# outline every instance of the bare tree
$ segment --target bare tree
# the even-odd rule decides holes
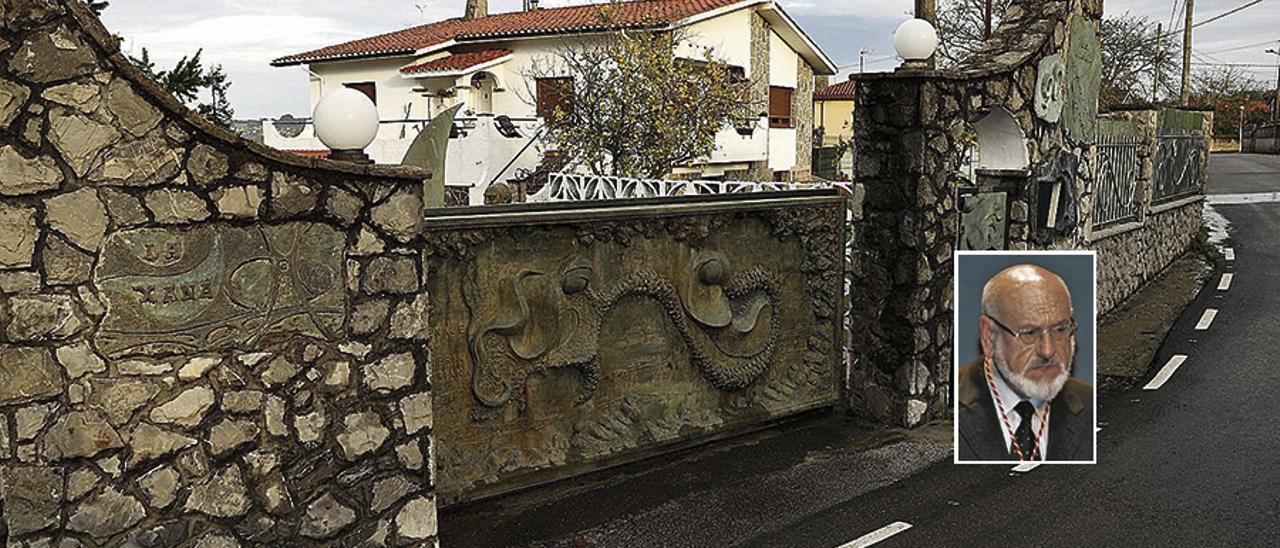
[[[1128,103],[1159,102],[1159,95],[1177,93],[1179,83],[1176,63],[1172,62],[1180,48],[1175,35],[1169,34],[1162,35],[1157,32],[1157,25],[1146,18],[1126,12],[1118,16],[1106,18],[1102,21],[1100,32],[1103,74],[1100,101],[1103,106]],[[1161,66],[1160,81],[1153,87],[1157,63]],[[1153,88],[1157,92],[1153,98]]]
[[[595,174],[651,178],[667,177],[673,168],[694,163],[709,156],[716,148],[716,133],[756,116],[751,101],[751,84],[742,77],[742,71],[716,58],[709,48],[694,47],[688,36],[680,30],[654,30],[652,25],[617,27],[603,34],[559,47],[554,53],[535,60],[525,74],[528,85],[538,87],[537,81],[557,81],[562,88],[554,93],[562,99],[546,117],[549,140],[560,155],[569,158],[569,166],[584,166]],[[538,89],[529,89],[531,99],[538,101]]]
[[[986,0],[939,0],[937,6],[937,23],[936,28],[939,38],[938,58],[941,66],[946,67],[954,66],[977,51],[984,42]],[[992,24],[993,32],[1010,4],[1011,0],[992,0]]]
[[[1241,115],[1241,107],[1244,108],[1243,116],[1246,124],[1262,123],[1268,120],[1270,110],[1267,99],[1271,92],[1264,85],[1242,68],[1227,65],[1204,68],[1193,73],[1191,105],[1199,108],[1212,109],[1214,113],[1214,136],[1232,138],[1237,136]]]
[[[1144,102],[1151,98],[1156,62],[1162,65],[1160,92],[1177,92],[1176,64],[1171,62],[1180,50],[1175,35],[1158,36],[1155,23],[1146,18],[1126,12],[1118,16],[1104,18],[1099,34],[1103,60],[1103,85],[1100,100],[1104,106],[1122,103]],[[954,66],[981,48],[984,38],[986,0],[939,0],[938,7],[939,58],[942,67]],[[997,25],[1010,4],[1010,0],[993,0],[993,27]]]

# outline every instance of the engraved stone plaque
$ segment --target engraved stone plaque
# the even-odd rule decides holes
[[[116,232],[107,239],[94,280],[109,308],[95,339],[100,351],[110,356],[171,354],[223,348],[243,348],[261,344],[262,339],[292,333],[334,341],[341,330],[345,312],[342,259],[346,240],[341,232],[320,223],[291,223],[277,226],[247,227],[216,225],[187,228],[150,228]]]
[[[1000,250],[1005,248],[1007,231],[1006,206],[1007,198],[1004,192],[982,193],[961,197],[961,221],[960,250]]]
[[[1063,108],[1063,97],[1065,90],[1066,69],[1061,56],[1056,54],[1044,57],[1038,66],[1034,106],[1036,115],[1048,123],[1054,123],[1059,122]]]

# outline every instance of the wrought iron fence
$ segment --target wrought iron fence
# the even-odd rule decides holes
[[[554,173],[549,176],[547,184],[538,191],[528,197],[528,202],[542,202],[588,200],[595,200],[716,194],[827,188],[826,184],[803,183],[691,180],[693,181],[631,178],[570,173]],[[847,183],[838,183],[837,186],[852,187]]]
[[[1153,203],[1169,200],[1200,192],[1204,156],[1207,152],[1204,133],[1197,130],[1163,130],[1157,138],[1157,149],[1154,164]]]
[[[809,183],[694,180],[690,181],[629,178],[568,173],[551,173],[544,187],[527,198],[528,202],[580,201],[634,198],[702,195],[838,188],[846,195],[852,195],[855,185],[851,182]],[[846,208],[846,221],[850,229],[846,235],[844,250],[845,275],[844,284],[844,314],[845,342],[843,346],[844,360],[849,363],[852,343],[852,324],[851,305],[853,264],[856,254],[852,223],[853,209]]]
[[[1140,137],[1124,135],[1100,135],[1097,147],[1097,188],[1094,194],[1093,217],[1094,228],[1110,224],[1136,219],[1140,205],[1136,191],[1141,170],[1141,153],[1146,143]]]

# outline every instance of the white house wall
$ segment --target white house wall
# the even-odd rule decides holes
[[[376,86],[379,119],[384,121],[405,120],[406,105],[410,106],[408,119],[423,119],[428,117],[426,99],[412,90],[418,82],[400,77],[399,69],[409,59],[403,58],[322,63],[313,65],[310,69],[322,78],[321,93],[313,93],[311,100],[312,111],[322,95],[346,83],[374,82]],[[379,129],[379,138],[398,138],[402,128],[400,124],[384,124]]]
[[[677,57],[701,60],[705,59],[704,50],[709,47],[713,49],[713,56],[721,61],[744,68],[749,72],[751,51],[750,28],[752,11],[748,9],[741,9],[721,16],[699,22],[684,28],[686,42],[681,44],[676,50]]]
[[[796,129],[770,128],[768,132],[769,140],[768,147],[769,151],[768,166],[773,171],[789,171],[796,165]]]
[[[770,85],[794,89],[797,88],[797,75],[800,58],[790,46],[775,32],[771,30],[769,49]]]

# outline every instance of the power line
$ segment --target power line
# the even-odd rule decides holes
[[[1209,52],[1209,54],[1218,54],[1238,51],[1255,48],[1275,43],[1280,43],[1280,39],[1273,39],[1257,43]]]
[[[1268,0],[1252,0],[1252,1],[1192,25],[1191,28],[1194,29],[1222,19]],[[1178,35],[1183,33],[1185,29],[1176,29],[1152,38],[1152,40],[1158,40]]]
[[[1271,69],[1280,68],[1278,65],[1271,64],[1251,63],[1229,63],[1207,62],[1194,62],[1190,64],[1196,66],[1215,66],[1241,68],[1260,68]]]

